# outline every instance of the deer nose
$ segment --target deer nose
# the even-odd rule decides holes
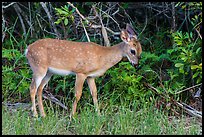
[[[137,68],[138,68],[139,65],[138,64],[134,64],[134,67]]]
[[[135,69],[139,66],[138,65],[137,63],[132,63],[132,65]]]

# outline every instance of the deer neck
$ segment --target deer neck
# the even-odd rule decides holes
[[[113,66],[122,60],[123,56],[124,56],[123,51],[125,50],[123,50],[125,43],[123,42],[120,43],[115,45],[107,48],[108,52],[108,54],[105,59],[106,60],[105,62],[107,63],[107,67],[109,68]]]

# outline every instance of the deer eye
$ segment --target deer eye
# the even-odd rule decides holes
[[[133,49],[130,50],[131,54],[135,55],[135,50],[131,50]]]

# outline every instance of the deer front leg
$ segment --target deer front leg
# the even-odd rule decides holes
[[[95,79],[91,77],[86,79],[88,80],[87,81],[91,94],[93,98],[94,105],[96,110],[96,113],[97,111],[100,116],[100,111],[98,105],[97,94],[97,90],[95,82]]]
[[[78,101],[80,100],[82,94],[82,90],[84,82],[86,78],[86,75],[82,74],[76,74],[75,89],[75,99],[73,105],[72,112],[72,116],[75,114]]]

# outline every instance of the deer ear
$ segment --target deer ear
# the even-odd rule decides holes
[[[135,37],[137,39],[136,33],[132,26],[130,24],[126,24],[126,30],[130,36],[131,37]]]
[[[127,31],[123,29],[122,30],[120,36],[123,41],[125,42],[129,42],[130,41],[130,37]]]

